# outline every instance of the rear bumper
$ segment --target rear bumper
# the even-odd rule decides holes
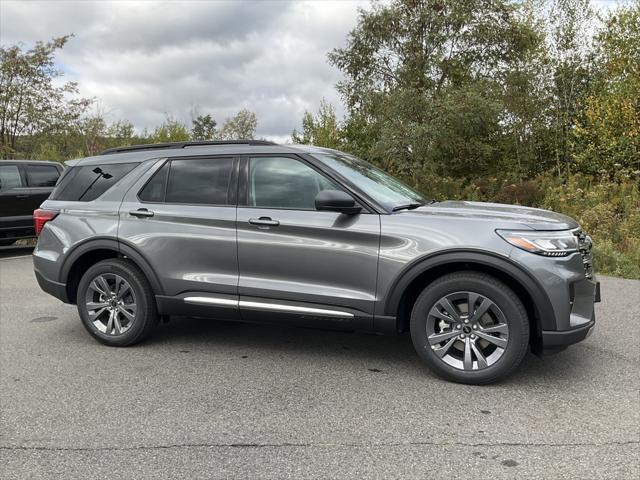
[[[65,303],[69,303],[68,297],[67,295],[66,284],[53,281],[45,277],[37,270],[34,271],[38,283],[42,290],[51,295],[59,299]]]

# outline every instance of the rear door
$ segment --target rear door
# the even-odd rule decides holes
[[[237,292],[238,274],[236,232],[236,200],[238,159],[227,157],[206,157],[172,158],[160,161],[129,190],[120,208],[119,240],[131,246],[144,256],[156,273],[165,293],[159,300],[163,312],[202,314],[232,318],[238,317]]]
[[[24,164],[25,171],[28,185],[30,189],[28,201],[27,202],[31,211],[38,209],[43,202],[49,197],[55,186],[62,171],[62,168],[55,165],[33,164]]]
[[[344,190],[341,186],[311,165],[299,158],[280,155],[244,158],[239,192],[238,225],[239,290],[241,317],[250,320],[283,321],[334,328],[371,328],[375,299],[380,231],[379,216],[364,209],[358,215],[347,215],[334,212],[315,210],[315,198],[320,190]]]

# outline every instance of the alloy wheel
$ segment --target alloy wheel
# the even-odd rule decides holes
[[[130,284],[122,277],[116,274],[105,274],[97,275],[89,284],[85,298],[85,303],[90,321],[100,333],[112,336],[122,335],[131,328],[136,318],[137,306],[134,292]]]
[[[428,313],[426,328],[427,332],[427,338],[432,350],[441,361],[457,369],[467,371],[484,369],[496,363],[504,353],[509,339],[509,327],[503,313],[496,303],[479,293],[466,291],[449,294],[443,297],[434,304]]]

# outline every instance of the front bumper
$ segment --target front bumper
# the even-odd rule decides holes
[[[592,332],[593,328],[595,325],[595,314],[594,317],[588,324],[566,331],[542,331],[542,342],[545,350],[553,350],[565,347],[572,344],[578,343],[588,337]]]
[[[542,343],[543,351],[550,352],[558,351],[562,350],[568,346],[579,342],[587,338],[592,332],[595,325],[595,311],[594,304],[601,301],[600,286],[600,282],[594,282],[592,295],[588,297],[583,297],[579,300],[582,304],[575,305],[578,300],[574,299],[573,304],[573,309],[584,310],[587,308],[591,308],[591,314],[589,319],[567,330],[562,331],[550,330],[542,330]]]

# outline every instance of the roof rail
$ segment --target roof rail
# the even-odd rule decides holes
[[[193,146],[204,146],[227,145],[243,145],[260,146],[277,145],[276,143],[265,140],[248,140],[226,140],[204,141],[174,142],[168,143],[146,144],[117,147],[104,150],[98,155],[104,155],[124,152],[144,150],[169,149],[180,149]]]

